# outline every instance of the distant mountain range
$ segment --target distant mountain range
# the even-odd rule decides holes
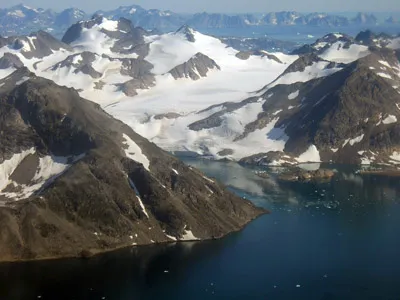
[[[122,17],[130,20],[136,26],[142,27],[146,29],[152,29],[156,28],[163,31],[175,29],[185,24],[190,26],[195,29],[213,28],[217,29],[224,28],[245,28],[255,26],[319,26],[342,27],[353,25],[363,25],[374,26],[382,23],[387,24],[400,24],[394,17],[390,17],[381,23],[373,14],[359,13],[353,18],[324,13],[315,13],[303,14],[298,12],[290,11],[264,13],[231,15],[218,13],[211,13],[181,14],[170,11],[164,11],[156,9],[145,9],[137,5],[122,6],[114,10],[106,11],[97,11],[96,14],[102,15],[109,19],[117,20]],[[53,33],[53,35],[60,36],[69,27],[78,21],[90,19],[92,16],[77,8],[70,8],[58,13],[49,9],[33,8],[21,4],[10,8],[0,9],[0,34],[5,35],[12,35],[27,34],[33,31],[43,29]]]

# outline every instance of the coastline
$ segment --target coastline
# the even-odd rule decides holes
[[[100,256],[103,254],[114,252],[122,249],[135,248],[153,245],[160,245],[181,243],[196,242],[200,242],[214,240],[222,239],[232,234],[237,233],[243,230],[248,224],[257,219],[263,216],[271,213],[272,212],[262,207],[257,207],[259,210],[259,214],[249,220],[242,225],[238,230],[234,230],[227,233],[218,237],[213,237],[193,240],[167,241],[148,243],[137,245],[122,245],[112,248],[102,250],[96,249],[90,249],[90,255],[86,256],[82,255],[83,249],[75,255],[57,256],[41,257],[30,259],[25,259],[3,260],[0,257],[0,266],[6,264],[14,264],[31,262],[48,261],[54,261],[68,259],[73,259],[88,260],[94,257]]]

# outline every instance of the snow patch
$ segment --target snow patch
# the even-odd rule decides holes
[[[0,193],[0,195],[10,198],[16,201],[30,197],[33,193],[42,191],[41,190],[50,184],[65,172],[72,164],[81,159],[86,155],[82,153],[82,155],[65,157],[53,156],[47,156],[39,158],[39,163],[38,168],[34,176],[31,181],[31,183],[27,185],[23,184],[19,184],[15,182],[9,182],[19,191],[15,192]]]
[[[390,124],[398,122],[397,121],[397,117],[393,115],[388,115],[383,121],[382,119],[382,123],[386,125]]]
[[[316,146],[315,145],[311,145],[304,153],[299,156],[296,160],[301,163],[314,162],[321,162],[321,160],[319,152]]]
[[[123,139],[126,140],[122,143],[127,146],[128,146],[128,148],[124,150],[127,157],[142,164],[146,170],[150,172],[150,162],[147,157],[142,153],[142,149],[127,135],[123,133]]]
[[[346,146],[350,140],[351,139],[346,139],[343,144],[342,147],[342,148]]]
[[[382,60],[378,60],[379,63],[389,68],[391,68],[391,65],[387,62]]]
[[[284,110],[281,109],[273,113],[271,114],[275,116],[277,115]]]
[[[203,176],[203,178],[212,183],[214,183],[214,181],[209,178],[205,176]]]
[[[140,197],[139,191],[138,190],[135,185],[133,181],[128,177],[128,180],[131,187],[135,191],[136,197],[142,210],[142,211],[146,216],[149,220],[149,216],[143,203]]]
[[[353,139],[349,140],[348,144],[349,143],[352,147],[355,143],[357,143],[361,142],[364,137],[364,134],[361,135]]]
[[[18,166],[28,155],[36,153],[34,148],[30,148],[30,149],[15,154],[8,160],[3,161],[0,165],[0,191],[2,191],[9,183],[9,178]]]
[[[288,95],[288,99],[291,100],[292,100],[298,97],[299,95],[299,90],[296,91]]]
[[[103,20],[101,24],[100,23],[99,28],[104,29],[108,31],[118,31],[118,21],[109,20],[105,18],[103,18]]]
[[[380,76],[380,77],[388,79],[392,79],[392,77],[388,74],[381,72],[380,72],[376,74]]]
[[[347,64],[357,60],[370,54],[367,46],[353,44],[347,49],[342,46],[345,46],[345,42],[339,41],[331,45],[326,51],[320,55],[322,59],[339,63],[343,63]]]
[[[185,230],[183,235],[180,240],[187,241],[199,240],[199,238],[195,237],[191,230]]]
[[[167,234],[165,234],[166,236],[167,237],[172,240],[175,241],[177,241],[177,238],[173,236],[171,236]]]
[[[396,152],[397,151],[393,152],[393,154],[389,157],[392,159],[396,161],[400,161],[400,152]]]
[[[22,84],[30,79],[29,77],[25,76],[23,78],[16,82],[16,84],[17,86]]]

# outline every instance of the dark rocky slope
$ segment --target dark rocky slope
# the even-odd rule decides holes
[[[0,82],[0,167],[20,154],[31,149],[9,174],[0,168],[6,176],[5,184],[0,186],[0,261],[85,256],[126,246],[182,240],[218,238],[230,232],[238,230],[265,211],[227,191],[223,186],[206,177],[200,172],[189,167],[137,134],[124,124],[112,118],[97,105],[81,98],[75,90],[58,86],[52,82],[35,76],[25,69],[21,69]],[[35,188],[42,161],[46,157],[56,161],[66,158],[67,168],[49,178],[40,188]],[[30,195],[21,190],[31,190]]]
[[[186,62],[175,67],[168,72],[176,79],[183,78],[190,78],[193,80],[197,80],[202,77],[206,77],[208,72],[213,69],[217,70],[221,70],[220,69],[216,62],[207,56],[201,53],[197,53],[191,58]]]
[[[296,157],[305,152],[311,145],[315,145],[319,150],[322,161],[331,161],[343,163],[382,162],[393,162],[390,156],[400,150],[400,94],[398,90],[400,79],[398,75],[399,69],[399,62],[395,52],[388,49],[382,49],[346,66],[340,71],[328,76],[306,82],[300,82],[289,85],[279,84],[270,89],[263,95],[263,99],[268,99],[263,105],[263,110],[254,122],[247,124],[244,136],[250,132],[264,127],[275,118],[280,118],[274,127],[283,129],[288,138],[285,147],[284,152],[292,157]],[[244,163],[256,162],[262,164],[267,164],[283,158],[285,154],[273,152],[260,154],[243,159]],[[293,163],[293,159],[288,156],[287,163]],[[297,97],[291,98],[287,96],[294,93]]]

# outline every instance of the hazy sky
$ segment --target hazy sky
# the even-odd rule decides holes
[[[261,0],[135,0],[116,0],[112,1],[106,0],[60,0],[56,1],[52,0],[0,0],[0,8],[10,6],[21,3],[35,7],[52,8],[58,10],[69,7],[77,7],[89,12],[93,12],[100,9],[110,9],[115,8],[121,5],[129,5],[136,4],[148,9],[150,8],[169,9],[178,12],[200,12],[204,11],[211,12],[224,12],[228,13],[249,12],[265,12],[285,10],[329,12],[328,11],[344,12],[347,11],[393,11],[400,12],[400,0],[275,0],[271,1]]]

